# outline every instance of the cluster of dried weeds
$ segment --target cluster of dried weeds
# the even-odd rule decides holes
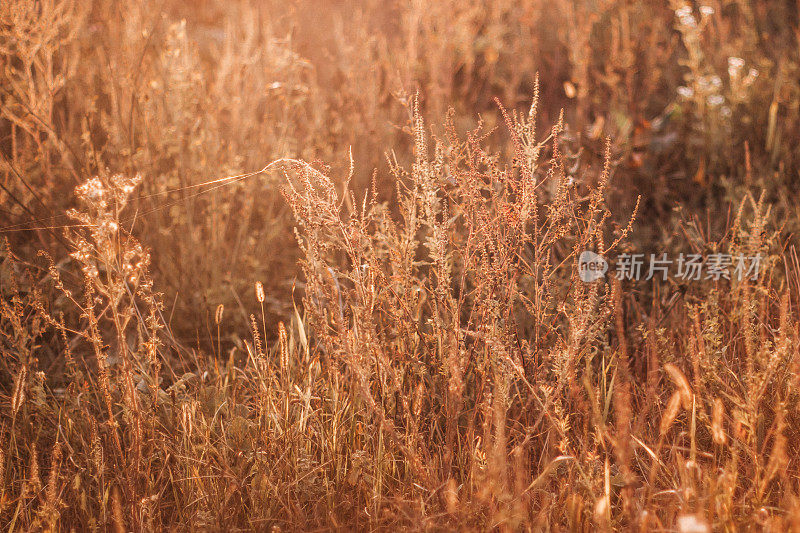
[[[194,10],[179,2],[108,3],[61,0],[15,0],[0,4],[0,155],[3,237],[0,267],[0,525],[16,530],[283,530],[308,529],[736,531],[800,529],[798,470],[798,316],[800,266],[788,235],[800,227],[796,195],[798,105],[796,48],[796,10],[752,1],[715,6],[685,3],[472,1],[398,4],[363,0],[353,12],[338,3],[205,2]],[[662,250],[764,257],[757,279],[580,281],[578,255],[587,249],[606,255]],[[422,116],[445,117],[443,127],[428,128]],[[323,32],[314,15],[331,20]]]

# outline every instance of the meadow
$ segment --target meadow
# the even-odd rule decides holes
[[[760,0],[356,0],[139,0],[5,0],[0,3],[0,524],[4,531],[677,531],[800,531],[800,258],[800,4]]]

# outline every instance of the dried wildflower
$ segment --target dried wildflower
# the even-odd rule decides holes
[[[729,77],[732,79],[738,78],[745,64],[744,60],[740,58],[736,57],[728,57],[728,69]]]
[[[675,10],[675,13],[681,25],[687,28],[697,28],[697,21],[693,14],[690,6],[685,5]]]

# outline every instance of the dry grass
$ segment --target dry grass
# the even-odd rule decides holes
[[[0,230],[5,238],[0,266],[0,523],[6,531],[325,530],[680,531],[800,531],[799,374],[800,265],[796,251],[799,113],[797,6],[743,1],[703,4],[599,1],[321,2],[100,2],[12,0],[0,5]],[[589,248],[609,257],[625,253],[724,253],[765,258],[757,278],[580,282],[578,255]]]

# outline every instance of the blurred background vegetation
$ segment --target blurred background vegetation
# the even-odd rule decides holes
[[[433,125],[442,123],[449,108],[459,131],[499,125],[496,98],[508,109],[528,109],[538,72],[540,93],[538,122],[548,128],[564,112],[571,171],[577,181],[600,161],[605,137],[612,138],[614,170],[611,204],[630,214],[638,193],[643,198],[634,241],[659,250],[674,239],[678,221],[698,219],[707,239],[722,237],[726,228],[725,211],[748,190],[764,190],[781,220],[797,221],[799,112],[798,7],[790,2],[531,1],[385,2],[143,1],[139,3],[5,1],[0,14],[0,139],[2,183],[1,226],[19,228],[64,225],[64,220],[47,218],[74,205],[73,187],[86,175],[125,173],[144,177],[133,232],[155,250],[154,269],[177,332],[191,340],[219,302],[235,308],[253,296],[248,289],[253,278],[266,282],[268,310],[274,318],[287,315],[298,255],[288,210],[279,193],[281,176],[258,177],[201,194],[191,189],[169,195],[163,192],[224,176],[256,170],[278,157],[297,157],[331,164],[335,175],[346,175],[350,148],[355,162],[354,188],[367,190],[375,177],[381,199],[392,197],[386,154],[406,163],[411,158],[408,99],[419,90],[422,112]],[[4,232],[17,251],[58,250],[57,229]]]

